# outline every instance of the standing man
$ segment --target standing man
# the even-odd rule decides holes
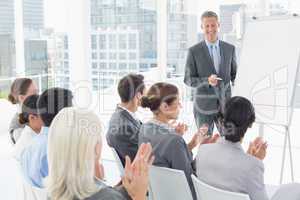
[[[214,126],[214,122],[218,125],[219,120],[218,120],[222,113],[225,103],[231,96],[231,83],[233,86],[236,75],[237,67],[235,51],[235,47],[232,45],[218,39],[218,31],[220,26],[217,14],[211,11],[205,11],[201,17],[201,27],[203,31],[205,40],[191,47],[189,50],[186,64],[184,81],[186,85],[195,88],[194,104],[193,109],[194,117],[198,128],[205,124],[209,126],[208,134],[212,134]]]

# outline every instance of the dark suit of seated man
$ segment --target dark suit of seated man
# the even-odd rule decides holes
[[[121,103],[117,105],[116,111],[112,114],[109,124],[108,131],[106,135],[107,142],[109,146],[114,148],[118,154],[124,167],[125,161],[125,156],[127,155],[133,160],[137,152],[138,148],[138,136],[140,128],[142,124],[140,120],[134,115],[140,105],[141,98],[145,89],[144,78],[142,75],[134,74],[130,74],[120,79],[118,86],[118,91],[121,101]]]

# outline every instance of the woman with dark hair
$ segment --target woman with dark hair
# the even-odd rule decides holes
[[[19,137],[21,132],[24,127],[25,126],[19,123],[19,118],[18,114],[20,113],[21,107],[22,104],[27,97],[38,93],[38,90],[36,85],[33,81],[32,79],[26,78],[18,78],[16,79],[15,79],[11,86],[10,90],[10,94],[8,96],[8,100],[13,104],[17,104],[18,106],[18,112],[13,118],[10,123],[9,130],[10,137],[12,141],[13,144],[15,144]]]
[[[24,126],[23,131],[22,129],[21,135],[14,148],[14,154],[18,161],[23,150],[26,146],[30,144],[30,142],[36,135],[40,133],[43,123],[39,115],[38,116],[37,105],[37,101],[39,97],[38,95],[32,95],[28,97],[27,97],[22,104],[21,112],[19,115],[19,123]]]
[[[154,163],[152,164],[162,167],[166,167],[174,169],[183,170],[188,180],[194,199],[196,199],[195,191],[192,184],[191,175],[195,172],[193,165],[192,149],[196,147],[200,142],[207,130],[205,131],[201,129],[196,133],[194,135],[191,141],[187,145],[182,137],[182,132],[186,131],[184,126],[175,128],[170,125],[170,121],[177,119],[181,106],[179,98],[179,92],[177,87],[171,84],[162,82],[152,85],[147,93],[148,94],[141,99],[141,107],[148,108],[153,112],[153,119],[141,126],[139,137],[139,143],[147,142],[151,143],[155,157]]]
[[[244,152],[241,144],[248,128],[251,127],[255,119],[255,113],[254,108],[250,101],[243,97],[239,97],[237,96],[230,99],[226,104],[225,108],[223,126],[224,138],[222,138],[215,144],[201,146],[196,157],[196,161],[197,175],[200,180],[215,187],[229,191],[248,194],[251,200],[267,200],[268,198],[265,188],[264,181],[264,165],[262,161],[266,155],[267,144],[260,138],[256,138],[255,141],[250,144],[248,152]]]

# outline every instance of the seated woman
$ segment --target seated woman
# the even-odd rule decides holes
[[[18,161],[24,148],[28,145],[29,145],[33,137],[40,133],[43,123],[41,119],[38,115],[37,106],[38,95],[32,95],[28,97],[27,97],[22,104],[21,112],[19,115],[19,122],[21,125],[25,125],[24,129],[22,130],[21,135],[19,139],[14,147],[14,155]]]
[[[56,200],[75,200],[79,199],[94,200],[123,200],[127,199],[140,200],[146,200],[146,196],[148,185],[148,168],[152,161],[151,155],[152,149],[150,144],[142,144],[132,164],[130,159],[127,155],[125,165],[125,174],[122,180],[123,185],[119,188],[112,188],[105,185],[102,180],[104,175],[103,168],[99,162],[101,158],[102,143],[101,136],[101,123],[97,115],[90,111],[69,107],[61,110],[56,116],[52,122],[49,130],[48,149],[49,176],[46,181],[51,199]]]
[[[226,103],[223,123],[224,133],[224,138],[219,139],[217,143],[209,145],[202,145],[199,149],[196,158],[197,175],[200,180],[215,187],[229,191],[248,194],[251,200],[267,200],[268,198],[264,183],[264,165],[262,161],[265,157],[266,154],[267,144],[263,142],[261,138],[258,138],[250,144],[248,152],[244,152],[241,144],[248,128],[252,125],[255,120],[255,115],[254,108],[248,99],[241,97],[233,97]]]
[[[142,107],[149,108],[153,113],[153,119],[141,126],[139,137],[139,143],[147,142],[151,143],[155,157],[154,165],[164,167],[181,170],[185,173],[191,189],[194,199],[196,199],[196,197],[191,178],[191,174],[195,173],[193,165],[192,149],[196,147],[203,138],[201,134],[205,134],[205,131],[200,130],[196,133],[194,135],[191,141],[187,145],[181,135],[185,131],[185,127],[180,124],[175,128],[169,124],[170,122],[177,119],[181,106],[179,98],[179,92],[177,87],[171,84],[165,83],[157,83],[152,85],[146,96],[143,97],[141,103]]]
[[[33,95],[38,93],[38,90],[36,85],[33,81],[32,79],[26,78],[19,78],[15,79],[11,86],[10,91],[10,93],[8,97],[9,101],[13,104],[17,104],[18,106],[18,112],[11,121],[10,123],[9,130],[10,137],[13,144],[15,144],[18,139],[19,138],[23,128],[24,128],[24,124],[20,124],[19,121],[19,114],[21,111],[21,106],[23,102],[28,96]]]

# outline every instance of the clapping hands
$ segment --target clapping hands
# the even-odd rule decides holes
[[[265,143],[261,137],[257,137],[253,142],[250,142],[247,152],[249,154],[256,157],[257,158],[261,160],[263,160],[265,158],[266,154],[267,146],[268,146],[266,141]]]
[[[190,150],[191,150],[197,146],[198,144],[202,144],[215,143],[218,139],[220,136],[219,134],[215,134],[212,136],[207,135],[208,130],[208,126],[207,125],[203,125],[203,126],[199,128],[197,132],[196,132],[191,140],[188,144],[189,151]]]
[[[125,165],[125,172],[123,177],[122,178],[122,183],[132,200],[144,200],[146,199],[146,195],[148,188],[149,166],[153,163],[154,159],[154,156],[152,156],[152,148],[150,144],[149,143],[145,144],[143,142],[139,148],[137,153],[133,162],[132,163],[130,159],[127,155],[125,159],[126,160]]]
[[[181,135],[185,135],[183,134],[188,130],[188,126],[186,124],[182,123],[178,123],[175,127],[175,131],[177,134],[183,136]]]

